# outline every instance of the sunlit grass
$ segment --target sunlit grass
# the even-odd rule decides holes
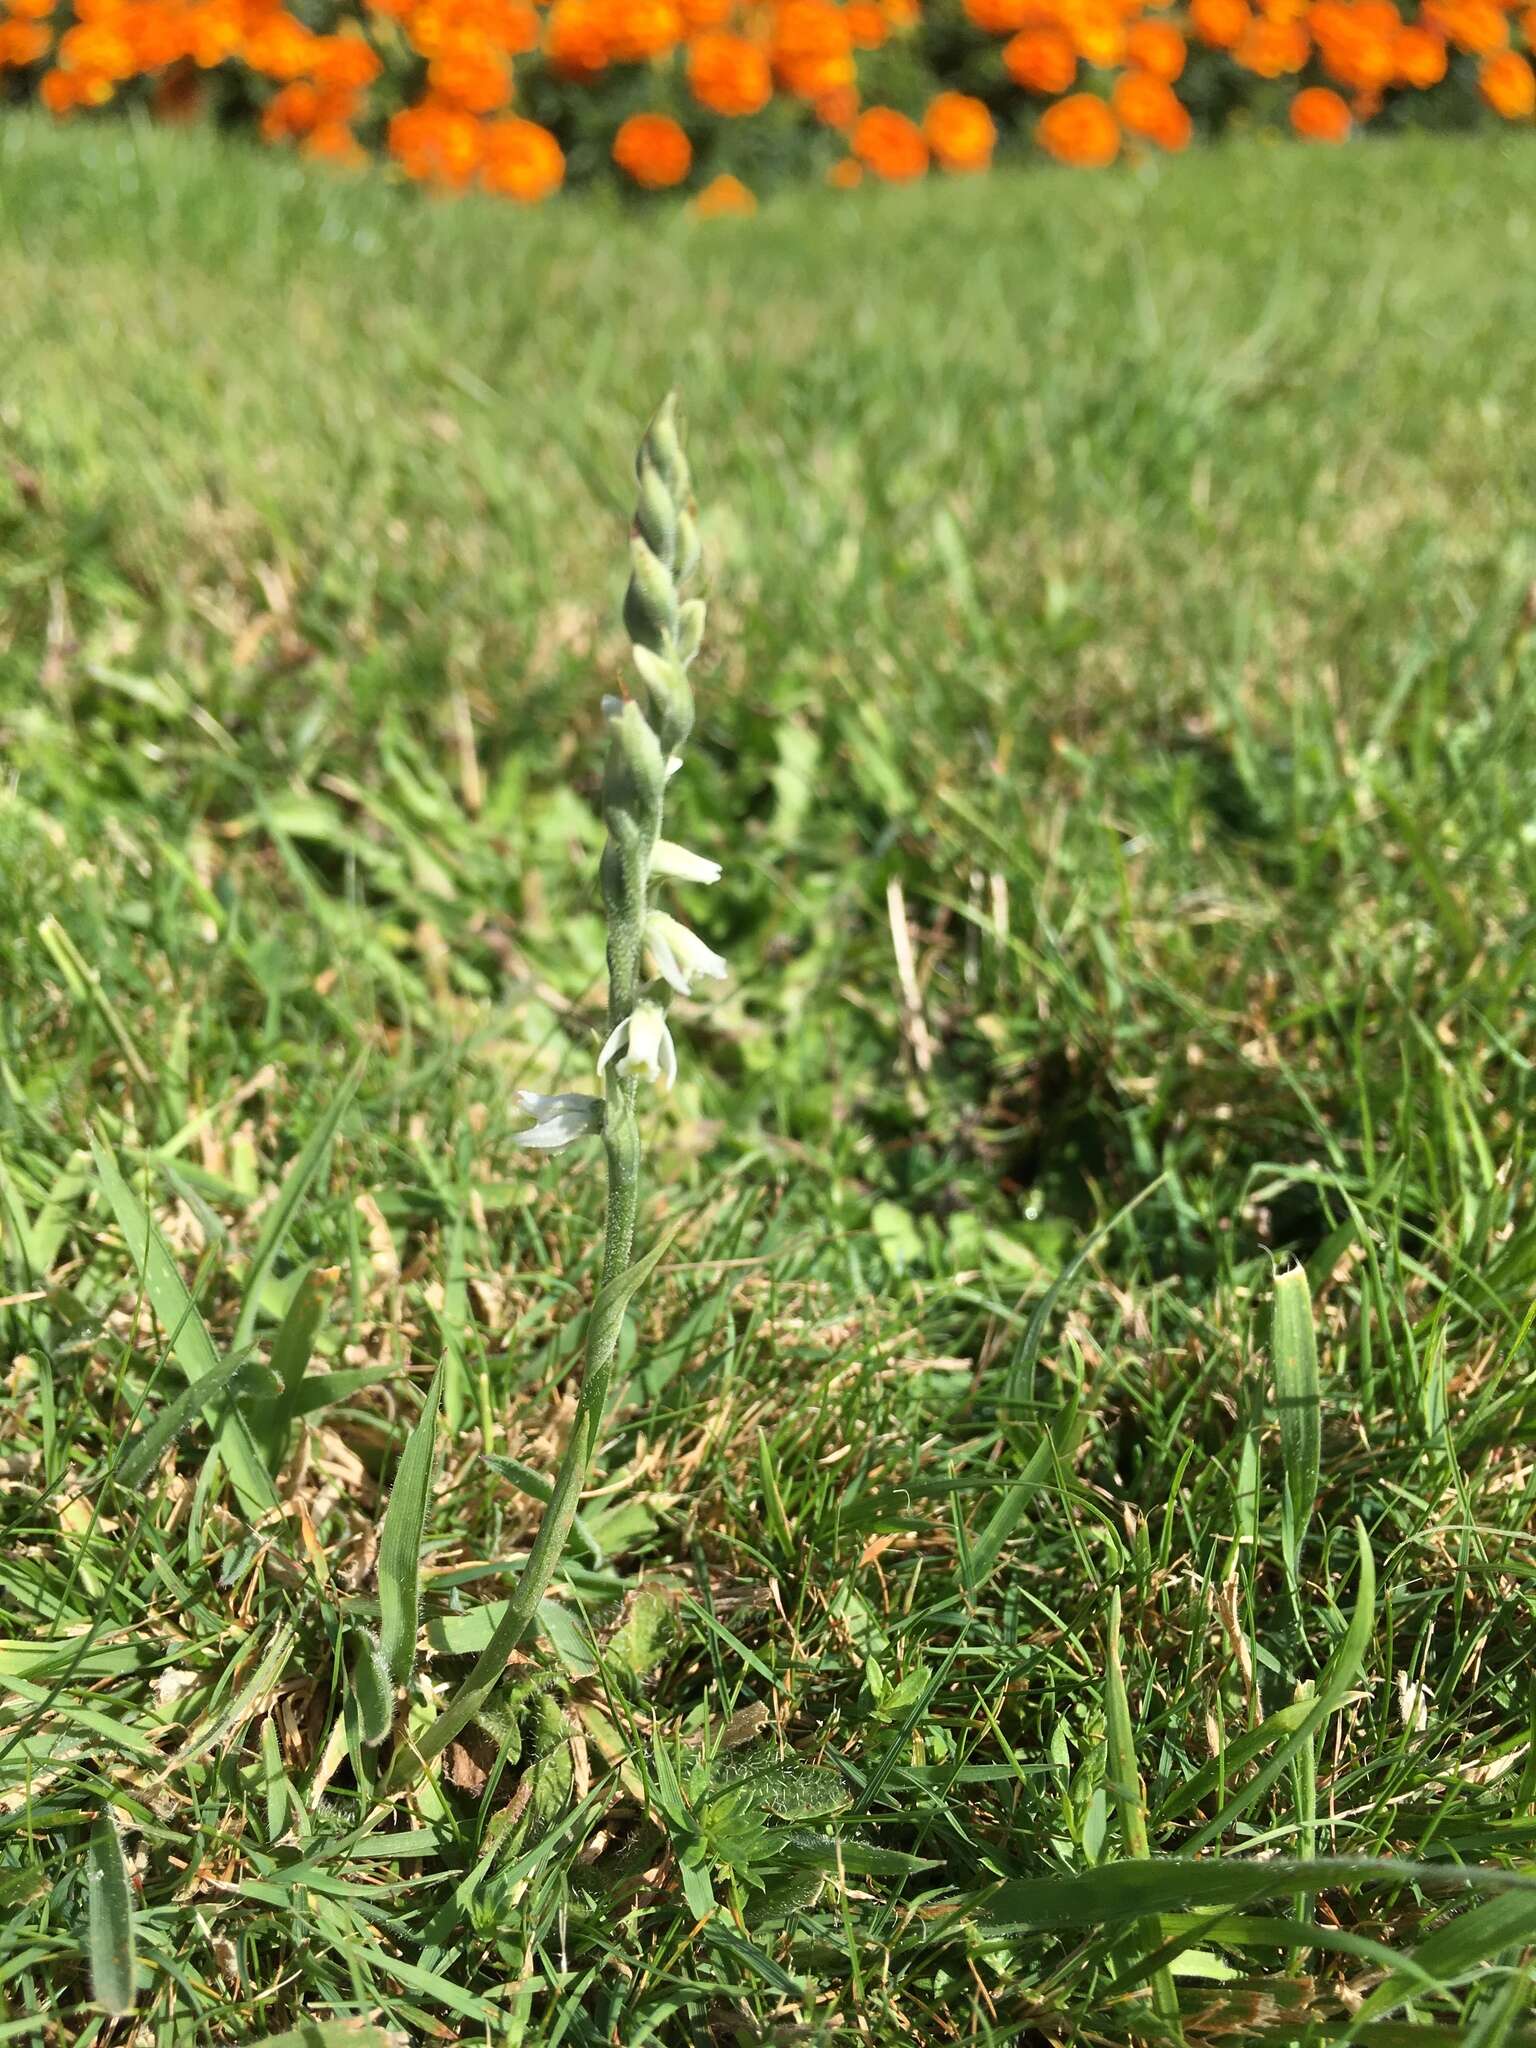
[[[0,1382],[0,2025],[89,2039],[88,1844],[109,1804],[129,1860],[144,2039],[247,2042],[343,2015],[433,2038],[504,2041],[1001,2040],[1150,2033],[1171,1979],[1189,2036],[1339,2040],[1363,1999],[1394,2040],[1517,2040],[1528,1893],[1495,1893],[1448,1929],[1438,1875],[1346,1870],[1341,1856],[1516,1871],[1531,1858],[1528,1306],[1536,1265],[1526,1144],[1536,789],[1530,150],[1491,141],[1215,152],[1147,172],[784,200],[747,227],[560,204],[530,220],[124,129],[64,134],[5,125],[0,486],[0,1246],[9,1366]],[[602,1036],[598,699],[619,673],[627,457],[654,395],[676,380],[692,415],[713,623],[674,836],[732,852],[710,927],[737,978],[695,1006],[642,1233],[682,1229],[619,1359],[612,1429],[545,1627],[559,1670],[521,1690],[497,1752],[463,1747],[440,1794],[375,1805],[346,1681],[348,1642],[377,1621],[376,1523],[407,1432],[443,1353],[445,1437],[422,1557],[427,1677],[462,1675],[539,1515],[567,1428],[602,1189],[591,1172],[518,1154],[513,1090],[585,1086]],[[1283,1431],[1268,1372],[1273,1262],[1306,1262],[1319,1344],[1320,1433]],[[258,1474],[243,1494],[209,1451],[253,1413]],[[249,1341],[204,1416],[172,1404]],[[1151,1896],[1140,1866],[1140,1849],[1188,1865]],[[1266,1879],[1257,1851],[1314,1859]]]

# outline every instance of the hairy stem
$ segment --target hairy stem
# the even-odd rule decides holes
[[[605,1150],[609,1167],[602,1284],[589,1317],[582,1384],[572,1431],[532,1547],[506,1612],[481,1654],[441,1715],[412,1748],[400,1751],[390,1778],[394,1790],[428,1766],[480,1711],[504,1675],[508,1658],[531,1631],[540,1603],[560,1562],[599,1440],[624,1310],[623,1298],[614,1305],[612,1285],[629,1268],[638,1203],[639,1139],[632,1105],[633,1083],[610,1082]]]

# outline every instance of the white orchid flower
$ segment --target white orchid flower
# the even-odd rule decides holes
[[[667,839],[657,839],[651,853],[650,872],[655,875],[683,881],[708,885],[719,881],[722,871],[720,864]]]
[[[679,994],[691,995],[694,979],[722,979],[729,973],[726,961],[712,950],[688,927],[666,913],[652,910],[647,913],[645,924],[645,942],[656,970]]]
[[[642,999],[628,1018],[624,1019],[609,1036],[599,1056],[598,1071],[602,1073],[622,1045],[626,1048],[615,1069],[622,1075],[634,1075],[670,1091],[677,1074],[676,1052],[664,1011],[660,1005],[648,999]]]
[[[565,1093],[547,1096],[530,1091],[518,1091],[515,1097],[516,1108],[535,1120],[528,1128],[514,1135],[514,1142],[527,1148],[555,1152],[584,1137],[596,1134],[603,1126],[605,1104],[601,1098],[579,1093]]]

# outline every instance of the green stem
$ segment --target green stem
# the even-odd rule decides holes
[[[424,1770],[480,1711],[504,1675],[508,1658],[532,1630],[539,1606],[561,1560],[599,1441],[626,1299],[615,1300],[610,1287],[630,1265],[638,1201],[640,1147],[633,1107],[634,1083],[611,1077],[608,1092],[608,1126],[603,1135],[609,1173],[602,1283],[589,1318],[582,1384],[571,1434],[529,1555],[505,1613],[486,1646],[440,1716],[411,1748],[398,1752],[388,1789],[397,1790]]]

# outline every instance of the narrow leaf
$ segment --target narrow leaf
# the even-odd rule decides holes
[[[91,1132],[88,1136],[97,1174],[154,1311],[164,1329],[171,1354],[189,1381],[195,1382],[219,1370],[219,1356],[179,1270],[162,1237],[124,1179],[113,1156]],[[243,1511],[254,1521],[278,1505],[277,1497],[246,1420],[237,1409],[227,1410],[222,1419],[208,1418],[217,1429],[217,1443]]]
[[[1134,1735],[1121,1658],[1121,1602],[1118,1588],[1112,1593],[1106,1653],[1105,1711],[1106,1721],[1106,1760],[1109,1788],[1117,1804],[1127,1854],[1135,1860],[1150,1857],[1144,1790],[1136,1758]],[[1175,1986],[1167,1968],[1159,1968],[1153,1975],[1153,2009],[1165,2018],[1176,2021],[1179,2009]],[[1140,1931],[1140,1939],[1152,1950],[1161,1946],[1162,1932],[1158,1919],[1151,1918]]]
[[[1319,1488],[1321,1455],[1319,1374],[1312,1306],[1305,1269],[1299,1266],[1277,1276],[1274,1292],[1272,1348],[1276,1401],[1279,1414],[1287,1519],[1287,1558],[1293,1572]]]
[[[233,1342],[236,1349],[250,1342],[260,1309],[262,1293],[296,1212],[324,1162],[331,1142],[360,1081],[364,1063],[360,1058],[343,1080],[314,1130],[293,1161],[268,1214],[247,1277]]]
[[[151,1477],[170,1443],[194,1422],[200,1410],[207,1410],[253,1363],[248,1353],[233,1353],[212,1369],[183,1390],[146,1429],[130,1442],[113,1474],[116,1483],[126,1489],[137,1490]]]
[[[1363,1524],[1356,1520],[1359,1571],[1355,1610],[1319,1682],[1317,1698],[1308,1711],[1299,1717],[1269,1761],[1229,1799],[1212,1820],[1185,1844],[1187,1853],[1193,1854],[1220,1836],[1238,1816],[1259,1800],[1300,1749],[1344,1701],[1363,1664],[1374,1616],[1376,1579],[1374,1561]]]
[[[316,1335],[324,1312],[325,1298],[322,1284],[313,1269],[301,1276],[272,1344],[271,1366],[279,1384],[279,1393],[258,1435],[269,1470],[276,1472],[281,1466],[291,1425],[301,1411],[300,1404]]]
[[[1072,1457],[1080,1436],[1078,1400],[1075,1391],[1031,1454],[1018,1476],[1008,1485],[996,1509],[971,1548],[968,1590],[972,1595],[993,1571],[1004,1543],[1009,1539],[1032,1500],[1049,1485],[1056,1471]]]
[[[135,1944],[130,1881],[118,1832],[109,1812],[103,1811],[95,1821],[87,1851],[87,1950],[94,2002],[114,2017],[131,2014],[134,2008]]]
[[[351,1669],[352,1687],[358,1706],[364,1741],[371,1747],[383,1741],[393,1725],[395,1696],[394,1689],[378,1640],[369,1630],[359,1627],[350,1631],[353,1653]]]
[[[422,1411],[403,1450],[383,1522],[379,1551],[380,1644],[384,1668],[392,1686],[408,1685],[414,1668],[419,1617],[420,1558],[436,1448],[436,1428],[445,1368],[440,1362],[430,1384]]]

